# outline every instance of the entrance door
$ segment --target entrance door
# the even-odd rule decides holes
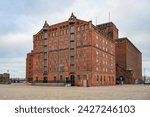
[[[70,75],[71,85],[71,86],[75,86],[75,80],[74,75]]]
[[[47,83],[48,82],[47,77],[44,77],[43,82],[43,83]]]

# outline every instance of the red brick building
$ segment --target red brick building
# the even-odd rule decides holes
[[[72,14],[70,18],[67,21],[52,25],[49,25],[46,21],[43,27],[38,33],[33,36],[33,51],[27,55],[27,70],[26,77],[28,81],[31,78],[33,82],[65,82],[70,81],[71,85],[80,86],[86,85],[90,86],[113,85],[116,83],[116,79],[115,54],[115,44],[113,40],[108,38],[100,33],[96,26],[93,25],[91,21],[85,21],[78,19]],[[30,69],[28,68],[33,67]],[[31,74],[32,76],[28,75]]]
[[[111,22],[94,26],[91,21],[84,21],[76,18],[73,13],[68,20],[57,24],[49,25],[46,21],[43,27],[38,33],[33,36],[33,51],[27,55],[26,64],[27,64],[26,69],[26,80],[34,82],[43,82],[47,83],[48,82],[53,83],[58,82],[62,83],[63,82],[70,82],[74,86],[93,86],[112,85],[116,85],[116,75],[120,77],[120,72],[116,72],[116,61],[117,65],[121,66],[116,57],[118,57],[119,53],[116,55],[116,54],[115,47],[118,53],[117,45],[120,39],[118,39],[118,30],[116,26]],[[140,80],[141,67],[139,64],[139,74],[137,74]],[[126,55],[124,53],[121,59],[123,59]],[[132,60],[134,59],[129,59],[130,62],[134,62]],[[124,72],[123,76],[125,79],[124,75],[128,72]],[[131,47],[135,45],[130,44]],[[135,63],[139,61],[134,61]],[[136,52],[138,51],[133,51]],[[118,66],[117,69],[118,71]],[[127,68],[122,68],[125,69]]]
[[[32,52],[27,54],[26,63],[26,80],[30,82],[34,81],[33,80],[33,51],[30,51]]]
[[[121,80],[126,84],[132,84],[137,82],[138,81],[142,80],[142,53],[131,43],[129,39],[125,38],[121,38],[117,40],[116,41],[116,76],[117,82],[118,84]]]

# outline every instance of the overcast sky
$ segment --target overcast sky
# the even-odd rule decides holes
[[[67,20],[70,16],[73,11],[77,18],[82,19],[87,21],[92,20],[94,25],[96,22],[96,18],[97,16],[97,24],[105,23],[109,21],[109,11],[110,13],[110,20],[115,23],[119,30],[119,37],[128,37],[135,46],[142,52],[143,60],[142,59],[143,67],[143,72],[145,67],[146,69],[145,74],[150,76],[150,46],[149,42],[150,38],[150,0],[143,0],[139,1],[135,0],[2,0],[0,2],[0,73],[9,71],[11,73],[11,77],[25,77],[25,64],[26,54],[31,51],[33,45],[32,40],[33,34],[37,33],[42,27],[46,19],[49,24],[53,24]]]

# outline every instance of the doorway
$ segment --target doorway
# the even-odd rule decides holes
[[[71,85],[71,86],[75,86],[75,80],[74,75],[70,75]]]
[[[43,82],[43,83],[47,83],[48,82],[47,77],[44,77]]]

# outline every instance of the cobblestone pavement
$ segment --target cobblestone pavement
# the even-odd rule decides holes
[[[32,86],[29,84],[12,84],[8,85],[0,85],[0,99],[3,100],[46,100],[56,99],[57,100],[93,100],[105,100],[103,99],[110,100],[150,100],[150,85],[122,85],[110,86],[92,87],[66,87],[38,86]]]

